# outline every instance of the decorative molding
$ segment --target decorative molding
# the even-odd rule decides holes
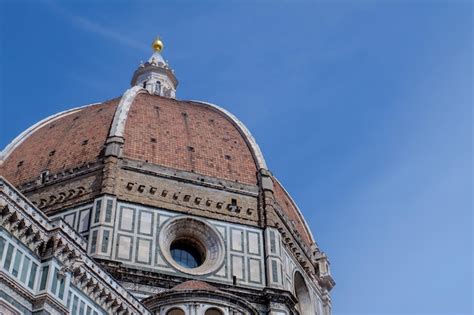
[[[71,282],[77,287],[97,301],[103,308],[112,313],[135,314],[151,314],[147,309],[87,255],[85,240],[61,218],[51,221],[4,179],[0,176],[0,220],[2,227],[28,247],[31,251],[44,258],[53,257],[63,265],[63,271],[71,273]]]
[[[167,203],[177,204],[195,209],[209,211],[213,213],[223,214],[241,219],[254,221],[251,217],[256,210],[252,208],[241,209],[243,208],[238,205],[238,198],[233,198],[236,200],[235,204],[228,200],[215,200],[201,196],[187,194],[183,194],[179,191],[170,192],[170,190],[158,188],[154,186],[142,184],[134,182],[127,182],[124,188],[128,191],[147,195]],[[225,212],[221,211],[223,210],[228,210]]]
[[[27,193],[38,190],[51,185],[71,179],[77,179],[81,176],[92,173],[96,171],[102,169],[103,165],[101,161],[94,163],[89,163],[67,169],[64,169],[59,172],[52,174],[47,173],[44,177],[44,182],[41,182],[38,180],[27,182],[16,187],[23,193]]]
[[[175,169],[163,166],[124,158],[122,158],[120,166],[123,169],[143,174],[150,175],[185,183],[193,184],[218,190],[221,190],[253,197],[258,197],[259,193],[259,187],[255,185],[246,184],[218,178],[186,171]]]
[[[134,86],[125,91],[122,97],[116,110],[109,134],[109,138],[114,137],[118,137],[123,138],[127,117],[128,119],[128,113],[135,98],[138,94],[142,92],[146,92],[146,90],[139,86]]]

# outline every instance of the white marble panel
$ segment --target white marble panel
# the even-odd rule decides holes
[[[121,212],[120,229],[122,230],[129,231],[133,231],[133,227],[134,211],[135,210],[123,207]]]
[[[232,256],[231,260],[232,270],[232,275],[237,277],[237,279],[242,280],[244,279],[244,258],[241,256]]]
[[[74,224],[75,218],[75,213],[71,213],[73,214],[69,214],[64,217],[64,221],[68,224],[73,228],[75,229],[76,228]]]
[[[233,251],[237,251],[242,252],[243,250],[243,231],[238,229],[231,229],[231,238],[232,242],[231,244],[231,248]]]
[[[150,259],[151,246],[151,242],[150,240],[142,239],[138,239],[138,246],[137,251],[138,249],[137,256],[137,261],[140,262],[145,263],[149,263]]]
[[[252,259],[249,260],[250,277],[249,281],[260,283],[261,281],[262,272],[261,267],[260,260]]]
[[[152,220],[153,216],[152,213],[145,211],[140,211],[140,218],[139,233],[147,234],[151,234],[152,232]]]
[[[259,234],[252,232],[248,232],[248,251],[250,254],[254,254],[258,255],[260,252],[260,245]]]
[[[126,236],[120,235],[118,239],[118,250],[117,257],[120,259],[130,260],[131,244],[132,238]]]
[[[79,232],[83,232],[87,231],[89,227],[90,213],[91,212],[90,209],[87,209],[80,212],[79,223]]]

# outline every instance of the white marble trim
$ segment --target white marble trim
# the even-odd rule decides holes
[[[226,116],[237,126],[239,130],[245,137],[246,141],[251,148],[253,152],[252,152],[257,163],[258,169],[267,169],[267,165],[260,148],[256,142],[254,138],[246,126],[234,115],[220,106],[211,103],[195,100],[191,100],[191,102],[199,103],[205,105],[209,106],[221,112]]]
[[[121,99],[115,113],[111,128],[109,133],[109,137],[123,137],[126,123],[129,111],[134,100],[138,93],[142,91],[146,91],[140,86],[135,86],[127,90],[126,90]]]

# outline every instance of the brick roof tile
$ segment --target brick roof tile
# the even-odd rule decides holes
[[[218,291],[219,291],[217,288],[205,282],[196,280],[190,280],[185,282],[184,282],[172,288],[171,291],[182,291],[197,290]]]

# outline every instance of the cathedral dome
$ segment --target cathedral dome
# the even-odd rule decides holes
[[[153,43],[154,52],[148,62],[140,65],[133,75],[130,88],[117,98],[68,110],[51,116],[30,127],[13,140],[0,154],[0,180],[4,178],[24,194],[34,206],[66,228],[71,228],[84,238],[88,254],[97,261],[130,292],[157,314],[188,314],[183,306],[193,300],[191,308],[200,309],[202,314],[258,314],[257,308],[270,311],[274,302],[282,303],[285,313],[315,314],[315,308],[329,310],[330,300],[328,293],[334,285],[327,258],[319,249],[299,208],[284,187],[268,169],[260,148],[245,125],[225,109],[211,103],[176,99],[177,80],[174,72],[160,54],[164,44],[158,40]]]
[[[2,153],[1,175],[18,187],[26,189],[39,181],[51,181],[68,173],[83,168],[87,169],[103,163],[107,141],[117,135],[123,136],[122,157],[142,163],[147,163],[247,185],[257,185],[257,170],[266,167],[261,151],[247,128],[234,116],[222,108],[208,103],[172,99],[150,94],[145,89],[131,90],[125,95],[133,98],[122,97],[69,110],[50,116],[29,128],[8,145]],[[276,199],[306,244],[310,247],[313,241],[310,231],[296,205],[280,183],[273,177]],[[130,101],[127,105],[124,100]]]
[[[183,171],[244,185],[257,186],[257,170],[266,168],[266,164],[260,149],[247,128],[234,116],[222,108],[212,104],[196,101],[178,100],[148,93],[147,89],[136,87],[127,91],[123,97],[72,109],[51,116],[30,127],[11,142],[2,152],[0,169],[2,176],[21,189],[25,190],[43,182],[52,182],[82,169],[86,170],[103,164],[108,142],[120,137],[120,153],[124,158],[141,163],[162,166],[179,171]],[[311,233],[295,203],[279,182],[273,177],[276,200],[289,222],[299,234],[306,247],[310,249],[313,243]]]
[[[257,185],[257,170],[266,167],[261,151],[247,128],[234,116],[220,107],[208,103],[172,99],[150,94],[143,89],[134,92],[134,97],[128,106],[126,116],[123,111],[125,102],[118,98],[73,109],[53,115],[37,123],[25,131],[9,144],[2,153],[1,173],[8,181],[21,188],[27,188],[40,180],[48,181],[78,169],[93,167],[103,162],[107,139],[120,129],[124,139],[123,148],[123,157],[144,163],[148,163],[249,185]],[[274,177],[276,199],[295,226],[299,230],[306,244],[311,244],[312,238],[296,205],[280,183]]]

